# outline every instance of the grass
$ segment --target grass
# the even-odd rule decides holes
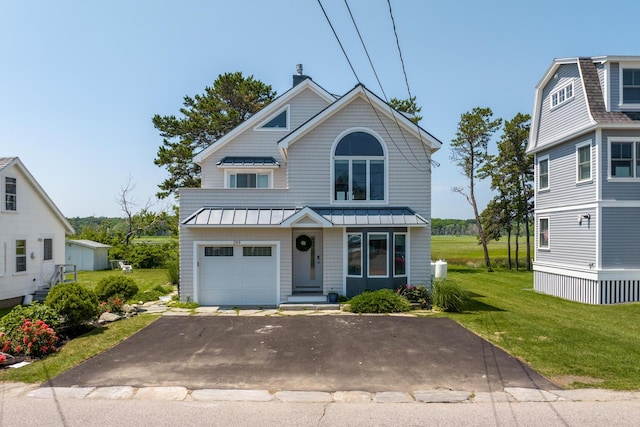
[[[160,316],[146,314],[111,323],[107,326],[96,329],[65,344],[59,352],[18,369],[7,369],[0,371],[0,382],[6,381],[32,383],[40,383],[45,382],[86,360],[112,347],[151,323]]]
[[[82,271],[78,272],[78,283],[79,283],[91,289],[94,289],[100,279],[113,275],[125,275],[135,280],[136,284],[141,292],[144,291],[153,289],[154,286],[166,284],[169,280],[166,269],[159,268],[157,269],[134,269],[132,273],[124,273],[118,269],[113,270],[91,271]]]
[[[487,274],[484,270],[458,266],[450,266],[448,279],[460,284],[472,294],[473,302],[461,313],[442,314],[454,320],[523,361],[558,385],[570,388],[586,388],[593,387],[620,390],[640,390],[640,348],[637,343],[640,332],[640,303],[600,306],[572,302],[533,292],[533,273],[502,270]]]
[[[469,267],[479,268],[484,266],[484,256],[482,247],[475,236],[432,236],[432,260],[442,259],[451,264],[465,265]],[[493,241],[489,242],[488,247],[492,265],[498,267],[506,267],[508,255],[507,252],[507,242],[504,238],[499,241]],[[521,237],[519,251],[519,262],[520,266],[524,266],[526,262],[526,240]],[[515,264],[515,242],[512,238],[512,260]],[[533,256],[533,247],[531,256]]]

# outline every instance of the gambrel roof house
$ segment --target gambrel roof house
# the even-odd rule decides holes
[[[534,269],[534,288],[538,291],[585,303],[606,304],[640,300],[640,258],[638,248],[640,240],[640,56],[600,56],[600,57],[555,59],[536,88],[528,153],[535,153],[535,191],[536,243]]]
[[[39,288],[47,286],[56,273],[58,266],[65,264],[65,235],[75,232],[70,224],[18,157],[0,157],[0,306],[10,306],[23,302],[23,298],[34,293]]]
[[[180,189],[180,294],[183,301],[195,301],[202,305],[244,306],[273,306],[286,302],[325,301],[329,292],[352,296],[366,289],[392,288],[405,283],[418,284],[430,282],[431,157],[442,143],[360,84],[341,97],[332,95],[306,76],[296,75],[291,89],[195,157],[194,161],[201,166],[202,187]]]

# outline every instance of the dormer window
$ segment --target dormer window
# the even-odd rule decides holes
[[[378,139],[368,132],[356,131],[347,134],[340,139],[334,149],[333,168],[334,183],[333,194],[333,201],[339,202],[346,201],[384,201],[386,189],[385,166],[385,149]]]
[[[622,71],[622,104],[640,104],[640,68],[623,68]]]
[[[554,108],[568,101],[574,97],[573,83],[570,83],[551,93],[551,108]]]

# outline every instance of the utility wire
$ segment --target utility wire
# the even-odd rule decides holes
[[[330,19],[327,14],[322,4],[321,0],[317,0],[319,5],[320,6],[325,17],[335,37],[338,42],[343,53],[357,81],[360,83],[360,80],[347,54],[332,24]]]

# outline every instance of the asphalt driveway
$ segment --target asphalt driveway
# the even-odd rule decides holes
[[[244,317],[221,316],[163,317],[115,347],[52,379],[49,383],[54,386],[183,386],[190,389],[206,388],[335,391],[359,390],[372,392],[426,390],[440,387],[468,391],[502,391],[504,387],[517,387],[553,389],[557,387],[515,358],[448,319],[383,316],[336,316]]]

